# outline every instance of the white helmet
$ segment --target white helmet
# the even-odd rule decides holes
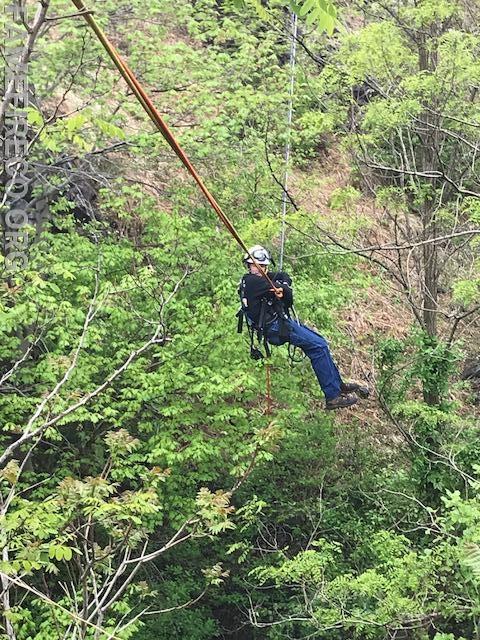
[[[266,266],[270,264],[271,260],[269,253],[267,249],[260,245],[255,245],[250,248],[248,253],[244,255],[243,262],[247,264],[253,264],[252,256],[258,264]]]

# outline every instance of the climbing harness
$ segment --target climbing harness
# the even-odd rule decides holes
[[[268,324],[265,324],[264,319],[266,315],[265,310],[269,301],[265,298],[260,302],[262,303],[259,322],[257,328],[252,322],[247,315],[245,307],[242,305],[236,315],[238,320],[237,325],[237,332],[241,334],[243,331],[243,326],[245,321],[249,338],[250,357],[255,360],[261,360],[265,357],[267,366],[269,366],[269,358],[271,355],[271,350],[266,335]],[[280,323],[279,337],[288,339],[288,328],[285,319],[288,318],[299,324],[298,317],[293,307],[286,310],[282,309],[279,312],[278,319]],[[289,362],[292,365],[300,363],[306,358],[305,354],[297,355],[298,347],[288,342],[287,353]],[[262,353],[262,346],[266,354]]]
[[[262,359],[264,356],[261,350],[263,344],[266,359],[271,355],[271,351],[267,338],[268,327],[278,321],[278,330],[279,338],[285,341],[289,339],[289,333],[288,326],[286,321],[291,317],[289,303],[287,304],[281,299],[266,294],[259,298],[260,306],[258,313],[258,317],[254,323],[248,312],[247,283],[244,275],[240,281],[238,288],[238,292],[240,303],[240,308],[236,315],[238,320],[237,329],[237,333],[242,333],[244,321],[246,324],[250,340],[250,354],[253,359],[258,360]],[[284,274],[278,273],[271,276],[277,285],[291,285],[291,279],[287,278],[284,282],[278,278]],[[255,345],[255,337],[258,341],[258,346]]]
[[[264,357],[270,358],[271,352],[266,336],[266,325],[265,321],[267,300],[264,297],[261,302],[261,307],[258,325],[254,325],[247,313],[246,308],[243,303],[244,298],[241,295],[241,306],[236,315],[238,320],[237,325],[237,333],[241,334],[243,331],[243,325],[246,324],[248,334],[249,338],[250,356],[253,360],[262,360]],[[261,352],[262,345],[265,351],[265,355]],[[240,289],[243,284],[241,282]],[[254,343],[257,339],[257,344]]]
[[[288,346],[288,359],[291,365],[299,364],[305,360],[306,354],[298,347],[289,343]],[[290,317],[296,324],[300,325],[300,320],[293,304],[290,308]],[[301,355],[296,355],[300,351]]]
[[[237,332],[242,334],[244,321],[246,325],[250,342],[250,355],[252,359],[257,360],[271,357],[271,350],[267,338],[267,334],[268,326],[276,320],[280,322],[280,333],[281,337],[286,337],[285,333],[284,310],[275,304],[275,302],[266,298],[262,298],[259,319],[257,325],[252,322],[247,313],[246,308],[242,305],[236,315],[238,319]],[[264,354],[260,351],[263,345]],[[257,339],[257,345],[254,343]]]

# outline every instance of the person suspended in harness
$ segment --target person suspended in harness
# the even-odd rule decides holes
[[[344,382],[331,355],[328,344],[323,336],[290,317],[290,311],[293,305],[292,279],[286,272],[269,273],[268,276],[275,285],[276,291],[260,271],[254,261],[258,263],[266,273],[272,260],[268,251],[260,245],[254,245],[242,259],[248,271],[241,279],[239,289],[241,308],[237,315],[239,319],[238,329],[241,333],[243,320],[246,321],[251,338],[251,356],[256,359],[263,357],[260,350],[254,346],[254,335],[263,343],[267,357],[270,352],[269,345],[281,345],[287,343],[300,348],[310,360],[313,369],[326,400],[326,409],[331,410],[349,407],[357,403],[358,397],[365,398],[369,396],[369,388],[354,382]]]

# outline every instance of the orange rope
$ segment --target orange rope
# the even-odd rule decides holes
[[[191,175],[219,218],[236,241],[253,261],[263,277],[265,277],[274,291],[278,293],[278,289],[263,268],[251,254],[232,223],[208,189],[183,149],[178,142],[170,129],[144,90],[139,81],[94,19],[92,14],[86,7],[83,0],[72,0],[77,9],[81,12],[86,21],[95,33],[117,68],[150,118],[162,134],[170,146],[182,162]]]

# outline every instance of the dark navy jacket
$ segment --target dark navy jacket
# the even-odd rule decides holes
[[[277,299],[268,280],[262,276],[248,273],[243,276],[239,286],[239,294],[241,299],[242,307],[252,322],[257,325],[260,318],[261,306],[264,299],[269,303],[267,307],[267,314],[264,320],[267,325],[272,322],[278,317],[279,309],[284,311],[293,305],[293,293],[291,287],[292,281],[289,275],[284,272],[276,272],[268,275],[275,284],[283,289],[284,294],[281,300]]]

